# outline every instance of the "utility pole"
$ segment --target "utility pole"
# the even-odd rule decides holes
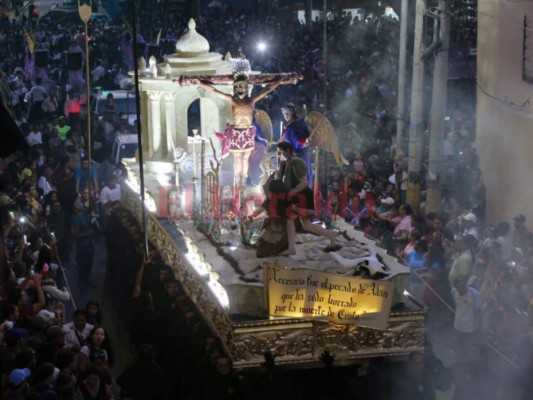
[[[439,46],[435,56],[434,67],[432,99],[430,133],[429,156],[429,160],[427,182],[428,188],[427,193],[426,208],[427,212],[440,212],[441,196],[440,180],[443,172],[443,144],[445,127],[444,122],[446,110],[447,98],[449,43],[450,25],[449,0],[439,0],[438,9],[438,15],[440,20],[439,39]]]
[[[407,38],[408,16],[408,0],[402,0],[401,6],[400,27],[399,56],[398,94],[397,109],[396,149],[402,148],[403,137],[405,126],[405,103],[406,81],[406,68]]]
[[[327,109],[327,97],[328,65],[327,56],[328,58],[328,51],[327,44],[328,46],[327,29],[327,0],[323,0],[323,53],[324,65],[323,88],[323,97],[324,111],[324,115],[326,115]]]
[[[410,124],[409,135],[408,172],[407,203],[411,205],[415,214],[418,215],[420,210],[421,194],[421,178],[420,174],[422,154],[422,130],[423,90],[424,62],[422,57],[423,51],[424,17],[426,7],[425,0],[416,0],[415,33],[414,40],[413,63],[413,73],[412,84]]]
[[[312,16],[313,4],[313,0],[305,0],[305,20],[307,29],[311,29],[312,21],[313,23]]]

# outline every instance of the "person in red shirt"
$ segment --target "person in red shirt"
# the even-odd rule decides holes
[[[81,108],[82,102],[78,94],[73,94],[70,99],[66,101],[64,108],[64,113],[68,120],[68,124],[72,127],[77,126],[80,122],[80,118]]]

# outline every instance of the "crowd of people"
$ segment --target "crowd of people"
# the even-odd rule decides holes
[[[103,322],[103,313],[97,301],[89,301],[85,307],[75,309],[72,296],[89,295],[96,240],[102,236],[110,216],[112,204],[120,200],[120,186],[124,170],[107,163],[115,136],[128,128],[127,120],[121,119],[111,98],[107,99],[104,114],[93,119],[91,143],[87,143],[84,83],[81,72],[81,60],[84,56],[80,44],[84,42],[78,22],[57,23],[46,18],[26,20],[11,19],[4,13],[0,30],[2,103],[27,142],[18,146],[20,151],[9,154],[4,150],[1,161],[1,217],[3,229],[2,242],[5,252],[2,269],[1,333],[2,337],[1,367],[2,371],[1,397],[7,399],[111,399],[116,391],[112,386],[112,369],[115,357],[105,325],[110,324],[110,317]],[[109,89],[117,88],[125,74],[117,67],[110,85]],[[94,83],[105,83],[106,75],[98,76],[99,62],[93,65]],[[69,267],[78,281],[69,285],[65,271]],[[10,143],[18,133],[13,129],[2,134]],[[107,32],[93,25],[94,32],[102,35]],[[92,48],[95,55],[104,50],[97,46]],[[78,63],[75,70],[68,68],[73,61]],[[92,151],[92,160],[88,159],[89,144]],[[72,284],[77,289],[74,294],[69,289]],[[115,42],[115,37],[109,37],[109,43]]]
[[[411,269],[408,291],[428,307],[428,345],[424,353],[412,353],[404,366],[391,365],[379,360],[366,361],[356,367],[337,368],[330,353],[321,357],[326,368],[316,371],[285,371],[275,365],[275,355],[267,353],[261,370],[242,374],[234,371],[220,341],[212,335],[173,274],[154,249],[148,256],[135,247],[127,257],[123,250],[143,241],[134,219],[118,203],[125,169],[108,161],[116,136],[133,130],[108,97],[103,115],[92,117],[92,141],[87,143],[83,66],[85,37],[80,23],[39,18],[37,23],[0,17],[1,100],[25,138],[28,150],[4,155],[0,161],[0,207],[7,268],[1,270],[2,397],[8,399],[110,399],[119,392],[122,399],[306,398],[311,399],[373,398],[434,399],[436,390],[446,391],[455,386],[454,398],[529,398],[532,388],[527,376],[533,365],[533,331],[530,319],[533,294],[533,276],[530,271],[533,238],[519,209],[512,225],[505,221],[494,223],[485,220],[485,194],[475,148],[474,104],[464,92],[449,110],[443,151],[448,169],[440,213],[425,213],[424,200],[416,217],[407,201],[407,163],[404,148],[395,144],[398,21],[387,17],[354,18],[344,13],[328,21],[328,59],[323,58],[323,25],[318,20],[308,28],[284,15],[233,12],[222,16],[207,9],[198,19],[198,29],[221,55],[242,48],[256,70],[267,72],[297,72],[305,78],[298,85],[277,89],[259,104],[276,120],[281,118],[280,107],[289,102],[324,112],[335,127],[350,165],[339,166],[326,156],[319,169],[321,200],[309,214],[321,216],[331,226],[341,217],[374,238],[392,254],[399,256]],[[140,358],[122,372],[113,369],[116,357],[105,326],[111,322],[95,300],[67,314],[73,294],[65,287],[64,267],[76,269],[79,290],[89,291],[96,242],[107,231],[108,275],[112,290],[122,304],[132,346]],[[132,67],[131,34],[121,21],[94,20],[90,26],[92,86],[117,89]],[[162,29],[162,53],[174,52],[173,45],[188,24],[184,14],[159,14],[150,30],[137,35],[140,43]],[[439,332],[454,332],[443,345],[455,351],[447,368],[430,349],[431,340],[440,341]],[[254,46],[258,38],[271,45],[267,53],[258,54]]]

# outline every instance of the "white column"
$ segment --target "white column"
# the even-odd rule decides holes
[[[175,106],[176,92],[164,92],[163,95],[165,107],[166,129],[166,142],[163,148],[163,156],[171,155],[171,159],[173,160],[173,143],[176,147],[176,115]]]
[[[153,157],[154,153],[158,153],[161,147],[161,118],[160,101],[162,93],[158,91],[147,91],[149,99],[148,110],[149,126],[149,130],[151,139],[151,143],[149,154]]]
[[[143,91],[141,94],[141,114],[144,118],[141,118],[141,126],[142,134],[143,152],[144,160],[146,161],[151,159],[153,151],[152,150],[152,143],[151,136],[149,130],[149,121],[147,117],[148,115],[149,102],[147,92]]]

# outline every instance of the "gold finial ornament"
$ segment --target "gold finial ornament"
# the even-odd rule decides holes
[[[89,22],[92,12],[92,8],[89,4],[85,4],[79,5],[79,2],[78,5],[78,9],[81,20],[86,24]]]

